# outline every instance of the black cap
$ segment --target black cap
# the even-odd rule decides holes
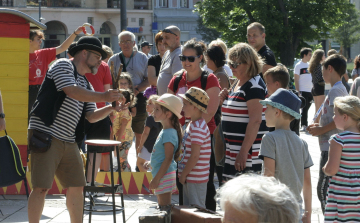
[[[148,43],[150,42],[145,41],[141,43],[141,47],[148,46],[153,46],[153,44]]]
[[[76,46],[72,47],[74,48],[69,49],[69,53],[72,57],[73,56],[75,55],[77,51],[86,49],[91,50],[93,50],[98,52],[101,54],[102,58],[103,59],[107,58],[107,52],[102,49],[102,45],[99,39],[95,37],[91,36],[83,36],[77,41]]]

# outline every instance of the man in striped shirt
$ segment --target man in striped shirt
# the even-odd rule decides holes
[[[109,90],[103,93],[94,92],[92,87],[86,79],[85,74],[90,72],[96,74],[102,58],[106,58],[106,53],[102,48],[101,42],[97,38],[85,36],[79,39],[76,45],[68,52],[75,58],[72,62],[67,59],[61,59],[57,61],[49,68],[34,105],[30,114],[29,130],[28,137],[31,141],[34,132],[42,132],[51,136],[51,146],[46,152],[38,153],[31,151],[31,178],[33,189],[29,198],[28,205],[28,212],[29,222],[39,222],[43,210],[46,193],[51,189],[55,174],[63,187],[67,189],[67,207],[69,211],[71,222],[81,222],[83,210],[83,196],[82,192],[85,185],[85,178],[83,170],[83,166],[78,147],[75,141],[75,131],[81,119],[83,111],[87,120],[92,123],[101,120],[109,115],[115,109],[109,105],[97,110],[95,102],[110,102],[119,100],[122,94],[117,90]],[[59,99],[63,95],[64,99],[58,103]],[[119,105],[115,108],[119,110]]]

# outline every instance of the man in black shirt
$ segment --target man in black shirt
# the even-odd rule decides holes
[[[255,22],[250,24],[247,28],[247,36],[248,42],[258,53],[261,56],[265,63],[263,67],[262,73],[259,74],[263,77],[263,72],[264,73],[269,69],[277,65],[274,53],[271,50],[265,43],[265,38],[266,36],[265,31],[265,27],[261,24],[257,22]]]

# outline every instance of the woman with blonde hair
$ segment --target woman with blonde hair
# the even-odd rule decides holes
[[[313,89],[312,87],[311,93],[312,93],[315,104],[315,112],[317,112],[319,108],[325,99],[325,82],[322,75],[322,67],[321,63],[325,60],[325,53],[322,49],[319,49],[315,50],[309,62],[309,72],[311,73],[312,77]]]
[[[238,79],[234,83],[232,89],[223,89],[220,94],[220,105],[222,105],[222,118],[221,122],[226,145],[226,153],[223,177],[229,179],[246,172],[261,173],[262,161],[258,158],[262,136],[269,130],[266,126],[264,115],[265,108],[258,101],[264,100],[266,95],[266,86],[263,80],[259,74],[262,70],[263,62],[254,49],[248,43],[238,43],[229,50],[228,60],[234,76]]]

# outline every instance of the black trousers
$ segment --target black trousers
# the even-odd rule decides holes
[[[302,110],[301,117],[301,126],[308,126],[308,111],[311,105],[312,99],[313,101],[313,97],[311,93],[312,92],[301,92],[301,94],[305,99],[305,106]]]
[[[207,191],[205,204],[207,209],[211,210],[216,211],[216,202],[215,197],[216,193],[215,186],[213,181],[215,168],[216,167],[215,163],[214,152],[213,154],[213,149],[211,149],[212,153],[211,154],[210,163],[209,180],[207,184]],[[178,175],[178,171],[176,171],[176,181],[177,187],[179,191],[179,205],[183,205],[183,186],[179,181]],[[220,179],[222,180],[222,167],[221,169],[221,173],[219,178],[219,173],[217,173],[218,175],[219,183],[221,182]],[[211,141],[213,136],[214,135],[211,135]]]
[[[330,177],[326,176],[322,169],[328,160],[328,151],[322,151],[321,153],[320,162],[319,177],[317,187],[317,192],[318,198],[321,204],[322,211],[324,214],[326,204],[327,190],[328,190],[329,182]]]

